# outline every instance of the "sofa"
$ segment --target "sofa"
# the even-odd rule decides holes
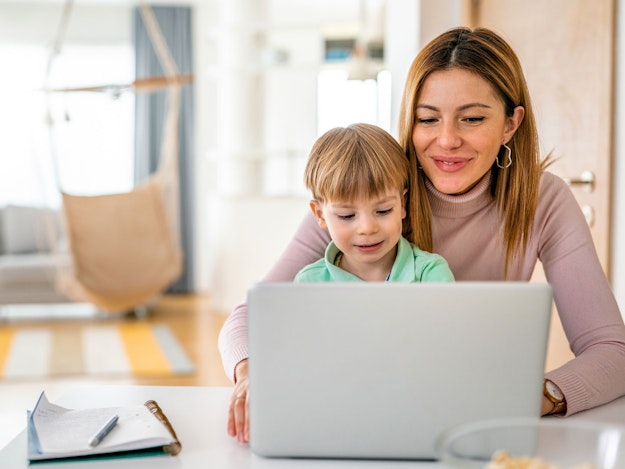
[[[59,212],[51,208],[11,205],[0,207],[0,304],[33,303],[46,303],[67,302],[68,298],[56,288],[56,274],[58,267],[70,265],[70,258],[66,249],[62,248],[61,226]]]

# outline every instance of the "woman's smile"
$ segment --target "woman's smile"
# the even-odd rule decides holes
[[[469,160],[464,158],[442,157],[435,157],[431,159],[441,171],[450,172],[455,172],[464,169],[469,162]]]

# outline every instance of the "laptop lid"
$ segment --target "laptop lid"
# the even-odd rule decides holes
[[[456,424],[483,419],[540,415],[545,358],[552,301],[551,288],[548,284],[505,282],[411,283],[363,283],[263,283],[253,286],[248,294],[250,365],[250,443],[252,451],[260,456],[287,457],[393,459],[435,459],[435,440],[441,432]]]

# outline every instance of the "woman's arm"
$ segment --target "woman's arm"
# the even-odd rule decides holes
[[[562,390],[567,402],[567,415],[603,404],[625,394],[625,328],[619,309],[599,261],[589,229],[577,202],[563,181],[547,173],[543,178],[543,187],[536,221],[541,232],[540,237],[539,255],[548,281],[553,288],[556,307],[575,358],[559,368],[548,372],[546,376]]]
[[[310,210],[302,221],[293,238],[277,262],[262,280],[264,282],[292,281],[298,271],[305,266],[323,257],[326,247],[330,240],[328,233],[319,227]],[[236,365],[242,360],[248,358],[247,335],[247,305],[243,303],[235,307],[233,311],[226,321],[219,334],[218,343],[224,369],[231,380],[235,383],[236,379],[234,372]]]
[[[230,436],[235,437],[241,443],[249,442],[249,415],[248,411],[249,401],[248,375],[247,310],[246,304],[239,304],[227,319],[219,335],[218,344],[225,372],[235,384],[228,410],[227,431]],[[326,247],[330,239],[328,234],[319,227],[312,213],[310,211],[303,220],[295,235],[278,261],[263,279],[264,282],[291,281],[300,269],[323,256]]]

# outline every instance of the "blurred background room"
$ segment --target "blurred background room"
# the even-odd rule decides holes
[[[520,55],[535,103],[543,149],[558,158],[551,170],[569,181],[592,230],[599,256],[623,312],[625,306],[625,8],[619,0],[216,0],[177,0],[141,2],[136,0],[0,0],[0,357],[0,420],[21,419],[44,387],[51,401],[74,382],[192,385],[229,385],[216,350],[216,337],[227,314],[245,298],[247,288],[271,267],[307,212],[309,197],[301,179],[308,152],[317,137],[332,127],[358,122],[375,123],[395,135],[403,84],[411,60],[430,38],[456,25],[489,26],[501,32]],[[555,316],[547,367],[558,366],[570,354]],[[0,431],[0,447],[11,438]]]

